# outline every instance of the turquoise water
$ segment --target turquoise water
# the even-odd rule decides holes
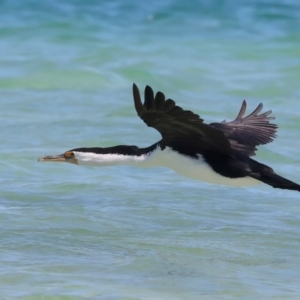
[[[237,113],[243,99],[247,99],[250,110],[263,101],[266,110],[272,109],[279,127],[278,138],[274,143],[260,148],[257,159],[273,167],[280,174],[300,183],[299,135],[300,125],[300,4],[297,0],[215,1],[158,0],[150,2],[140,1],[59,1],[1,0],[0,5],[0,217],[0,299],[116,299],[129,300],[268,299],[300,299],[300,193],[273,189],[265,185],[248,188],[230,188],[189,180],[163,168],[141,169],[127,167],[89,168],[66,164],[39,164],[36,159],[41,155],[62,153],[69,149],[85,146],[109,146],[119,144],[151,145],[159,139],[159,134],[146,126],[136,116],[132,103],[131,88],[133,81],[142,89],[147,84],[173,98],[183,107],[196,111],[208,122],[232,119]]]

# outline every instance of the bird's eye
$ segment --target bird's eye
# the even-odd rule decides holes
[[[67,158],[72,158],[74,155],[74,153],[70,151],[66,151],[68,152],[65,152],[64,156]]]

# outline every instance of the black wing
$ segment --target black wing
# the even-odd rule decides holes
[[[276,137],[277,125],[268,122],[276,118],[268,116],[273,112],[270,110],[261,114],[259,114],[263,108],[263,104],[259,104],[257,108],[249,115],[243,118],[246,110],[247,104],[244,99],[242,106],[238,115],[235,120],[230,122],[226,122],[225,120],[220,123],[212,123],[209,125],[220,130],[227,136],[230,142],[232,148],[250,156],[255,155],[256,147],[257,146],[269,143],[273,141]]]
[[[142,104],[140,94],[137,86],[133,83],[133,92],[134,102],[137,113],[144,122],[150,127],[152,127],[159,131],[162,136],[164,145],[171,147],[175,145],[179,147],[191,148],[200,152],[210,150],[228,154],[231,153],[230,143],[222,131],[216,129],[211,126],[204,124],[202,119],[196,114],[190,111],[184,110],[180,107],[176,105],[174,101],[170,99],[166,100],[164,94],[158,91],[155,96],[151,87],[147,86],[146,85],[145,92],[144,104]]]

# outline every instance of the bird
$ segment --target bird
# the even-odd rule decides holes
[[[133,84],[133,94],[134,104],[137,114],[147,126],[156,129],[161,135],[161,140],[148,147],[142,148],[132,145],[122,145],[107,147],[74,148],[59,155],[49,155],[39,157],[38,162],[65,162],[78,165],[97,166],[115,166],[124,165],[146,167],[167,167],[186,177],[214,184],[233,186],[250,186],[261,182],[275,188],[300,191],[300,185],[275,173],[272,168],[257,161],[252,158],[256,153],[258,146],[272,142],[276,137],[277,125],[269,122],[275,118],[271,116],[272,110],[262,113],[263,105],[261,102],[252,113],[244,117],[248,103],[244,100],[236,118],[232,121],[206,124],[200,116],[177,105],[173,99],[166,99],[164,94],[159,91],[155,94],[152,88],[147,85],[144,90],[144,101],[142,102],[140,92],[136,84]]]

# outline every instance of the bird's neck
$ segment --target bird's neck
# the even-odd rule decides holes
[[[139,148],[136,146],[131,146],[123,145],[111,147],[103,148],[98,147],[92,148],[81,148],[73,149],[72,152],[74,152],[78,165],[95,166],[111,166],[126,165],[143,166],[147,166],[147,160],[152,152],[159,147],[159,143],[158,143],[146,148]]]

